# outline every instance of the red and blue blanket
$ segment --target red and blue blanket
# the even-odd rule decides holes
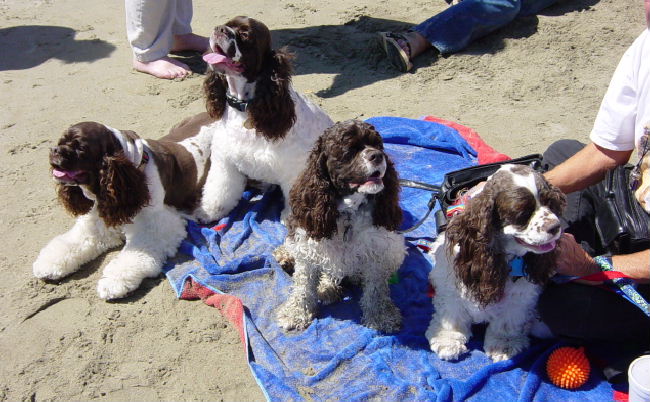
[[[455,362],[442,361],[430,350],[424,334],[433,312],[428,276],[429,271],[435,268],[418,244],[433,240],[437,234],[433,216],[407,237],[408,255],[391,288],[393,299],[403,314],[403,328],[399,333],[387,335],[360,325],[359,289],[348,289],[342,302],[320,308],[318,318],[303,332],[287,334],[279,328],[274,318],[277,308],[287,297],[292,279],[278,265],[271,253],[284,239],[287,230],[278,222],[283,203],[281,192],[273,186],[265,191],[247,189],[235,210],[212,227],[202,227],[193,222],[188,224],[188,235],[177,258],[167,264],[166,275],[180,298],[199,299],[218,308],[239,330],[252,373],[268,399],[274,401],[378,400],[409,401],[602,401],[615,399],[615,391],[595,369],[587,384],[577,390],[570,391],[553,386],[544,373],[547,356],[559,345],[558,341],[533,339],[531,347],[511,360],[493,363],[482,350],[484,327],[475,325],[469,345],[470,353]],[[395,163],[401,178],[439,185],[445,173],[476,164],[508,159],[485,144],[477,133],[460,125],[431,117],[420,120],[390,117],[376,117],[368,120],[383,135],[386,150]],[[401,195],[401,204],[405,215],[404,227],[409,227],[425,214],[431,194],[424,190],[404,188]]]

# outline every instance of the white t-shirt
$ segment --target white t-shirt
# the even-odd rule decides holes
[[[606,149],[620,151],[626,151],[633,150],[641,137],[645,125],[650,122],[650,31],[646,28],[627,50],[620,61],[613,75],[607,91],[603,99],[590,136],[592,142]]]

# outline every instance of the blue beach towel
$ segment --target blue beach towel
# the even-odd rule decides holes
[[[177,295],[182,298],[190,282],[217,295],[238,298],[243,305],[238,314],[252,372],[267,398],[272,401],[324,401],[335,400],[358,401],[604,401],[613,399],[612,387],[594,369],[587,384],[576,391],[560,389],[550,383],[545,374],[546,358],[559,343],[534,339],[530,348],[509,361],[493,363],[482,350],[484,326],[475,326],[469,345],[470,352],[455,362],[442,361],[430,349],[424,334],[433,313],[428,274],[432,267],[431,262],[420,246],[427,244],[437,236],[433,217],[407,236],[408,255],[391,287],[392,297],[403,314],[403,328],[399,333],[386,335],[360,325],[359,288],[348,289],[342,302],[320,307],[318,317],[305,331],[287,334],[279,328],[274,318],[277,308],[287,297],[292,280],[278,265],[270,253],[285,240],[286,230],[278,221],[283,203],[281,192],[274,186],[263,190],[247,189],[236,209],[211,229],[189,221],[188,236],[177,258],[167,264],[166,274]],[[376,117],[368,120],[383,136],[386,149],[402,178],[440,185],[444,173],[477,164],[477,153],[456,130],[440,123],[392,117]],[[405,213],[404,227],[409,227],[425,214],[431,193],[406,187],[401,194],[401,206]]]

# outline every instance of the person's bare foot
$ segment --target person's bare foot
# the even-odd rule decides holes
[[[397,41],[400,46],[408,55],[410,60],[412,60],[419,55],[428,49],[432,46],[427,40],[427,39],[417,32],[413,31],[409,31],[403,34],[408,42],[408,45],[403,39],[398,39]]]
[[[209,39],[206,37],[200,36],[193,33],[187,33],[189,34],[174,35],[174,41],[172,46],[171,51],[177,51],[192,50],[201,52],[205,52],[209,46]]]
[[[148,62],[142,62],[135,59],[133,61],[133,65],[134,69],[140,72],[146,73],[158,78],[169,79],[180,78],[184,78],[192,73],[189,67],[185,64],[166,56],[159,59]]]

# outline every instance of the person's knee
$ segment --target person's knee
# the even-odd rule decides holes
[[[574,139],[562,139],[551,144],[543,153],[543,160],[545,165],[549,169],[554,167],[565,161],[575,154],[586,145]]]
[[[497,13],[501,19],[506,20],[511,20],[515,18],[519,13],[521,8],[521,0],[475,0],[476,2],[481,4],[485,11],[487,11],[489,15],[496,17]]]
[[[521,9],[522,4],[522,0],[499,0],[497,1],[489,1],[492,5],[500,8],[502,14],[507,16],[513,20],[519,13]]]

